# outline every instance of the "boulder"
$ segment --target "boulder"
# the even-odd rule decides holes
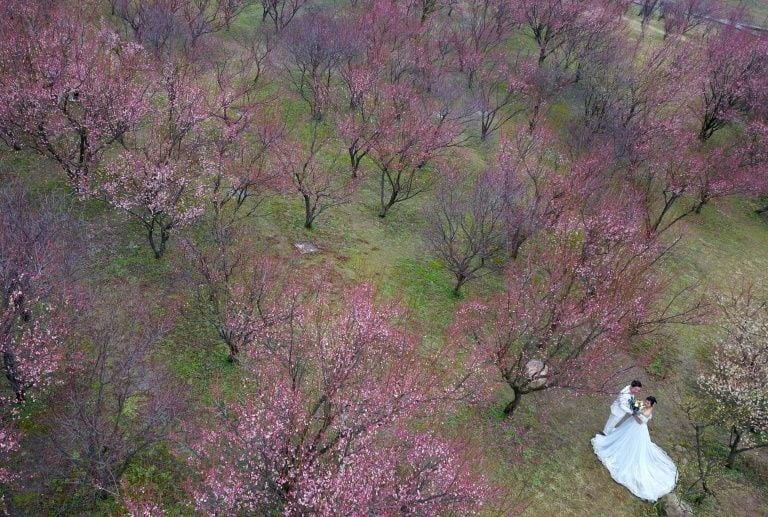
[[[300,242],[294,244],[295,248],[302,254],[316,253],[320,251],[318,247],[313,244],[309,242]]]
[[[672,517],[693,517],[694,514],[691,506],[674,493],[670,493],[659,499],[659,506],[661,510],[661,515]]]
[[[544,385],[546,382],[546,377],[548,373],[548,369],[543,362],[537,359],[533,359],[526,363],[526,375],[533,381],[529,384],[531,388],[537,388]]]

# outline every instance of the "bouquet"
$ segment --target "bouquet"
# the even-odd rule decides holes
[[[636,397],[632,396],[629,400],[630,409],[631,409],[633,415],[635,415],[639,413],[643,406],[642,402],[636,399]]]

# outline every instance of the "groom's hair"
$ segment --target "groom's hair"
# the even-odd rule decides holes
[[[656,404],[657,403],[657,399],[653,396],[649,396],[645,399],[650,402],[652,406]]]
[[[642,385],[641,381],[637,380],[632,380],[630,386],[633,387],[642,387]]]

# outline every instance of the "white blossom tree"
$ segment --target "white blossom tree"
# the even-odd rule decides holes
[[[768,301],[755,299],[748,291],[720,304],[725,317],[726,336],[714,346],[710,370],[699,377],[699,385],[707,395],[711,396],[715,405],[713,409],[719,422],[727,426],[729,433],[726,467],[733,468],[737,454],[768,446]]]

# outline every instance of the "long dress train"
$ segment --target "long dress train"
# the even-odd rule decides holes
[[[677,481],[677,469],[670,457],[650,439],[647,423],[651,417],[640,413],[639,417],[643,423],[639,423],[633,418],[628,419],[607,436],[596,435],[591,441],[595,453],[610,473],[614,480],[623,485],[639,498],[653,502],[674,489]]]

